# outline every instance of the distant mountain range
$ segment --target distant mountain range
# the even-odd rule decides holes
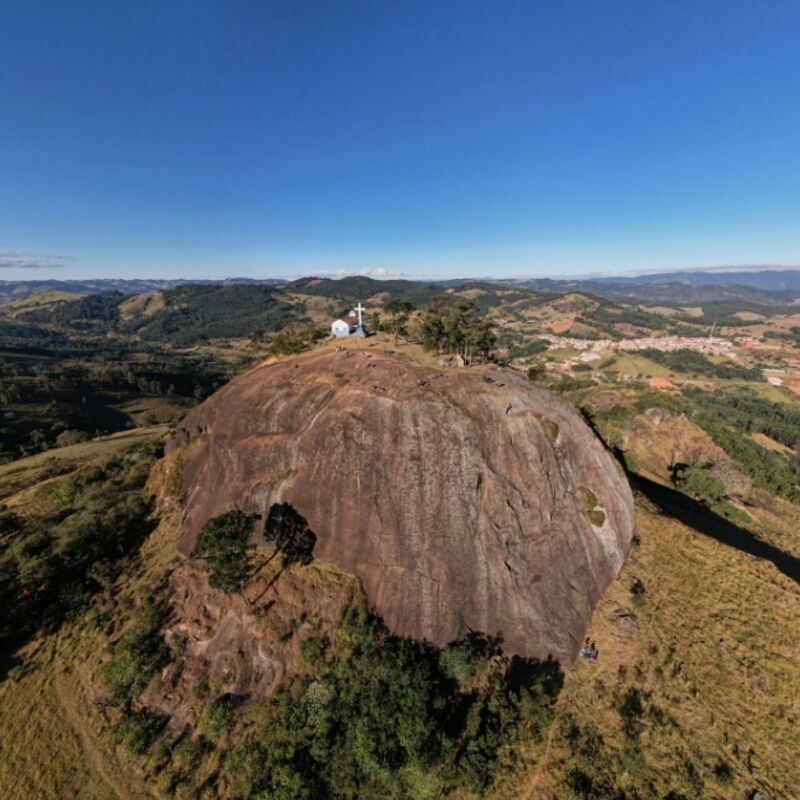
[[[771,291],[785,291],[789,290],[800,291],[800,269],[753,269],[751,270],[695,270],[663,272],[624,277],[614,276],[589,279],[593,282],[621,284],[649,284],[680,283],[696,286],[714,286],[729,285],[746,286]]]
[[[234,277],[219,280],[203,279],[104,279],[70,280],[44,279],[40,280],[22,280],[14,281],[0,280],[0,300],[20,299],[36,292],[49,291],[57,291],[86,294],[107,291],[117,291],[127,294],[136,294],[144,292],[158,291],[188,284],[283,284],[286,280],[238,278]]]
[[[502,279],[454,279],[438,281],[389,281],[399,285],[432,287],[438,285],[443,289],[468,283],[495,283],[547,293],[582,292],[618,301],[649,303],[666,302],[687,304],[733,299],[773,306],[792,303],[800,299],[800,269],[747,270],[699,270],[664,272],[632,276],[615,276],[575,279],[524,278]],[[23,298],[37,292],[52,291],[86,294],[113,291],[130,294],[165,290],[188,284],[219,285],[244,284],[283,286],[289,285],[306,286],[316,278],[309,277],[292,280],[273,278],[260,279],[233,277],[224,279],[116,279],[0,281],[0,303]],[[355,279],[362,282],[364,291],[369,285],[378,286],[384,283],[361,276]],[[351,276],[339,280],[351,283],[355,278]],[[331,279],[321,279],[327,284]]]

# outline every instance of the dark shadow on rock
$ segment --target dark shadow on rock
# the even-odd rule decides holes
[[[800,559],[759,538],[749,530],[740,527],[715,513],[705,505],[673,489],[661,485],[639,475],[628,473],[628,478],[633,489],[640,492],[658,507],[661,512],[679,521],[696,531],[712,538],[721,543],[758,558],[768,560],[781,572],[795,582],[800,584]]]
[[[296,563],[307,565],[313,560],[313,550],[316,543],[316,536],[310,528],[306,519],[289,503],[275,503],[270,507],[264,529],[264,536],[267,541],[273,544],[282,555],[286,565]]]
[[[513,656],[507,669],[505,679],[509,689],[517,693],[522,689],[536,684],[540,686],[546,695],[554,702],[563,687],[564,679],[564,673],[559,662],[549,655],[545,660],[531,659]]]
[[[253,600],[249,601],[251,605],[258,603],[275,584],[288,566],[297,563],[308,566],[312,561],[317,537],[310,528],[306,519],[289,503],[275,503],[270,507],[264,527],[264,540],[275,547],[275,551],[250,579],[270,563],[274,557],[280,554],[283,560],[280,568]]]

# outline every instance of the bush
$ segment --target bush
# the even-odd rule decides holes
[[[120,561],[134,552],[153,526],[149,504],[142,495],[144,485],[158,450],[148,446],[133,448],[99,466],[82,468],[43,486],[39,513],[22,518],[9,512],[0,515],[0,532],[7,537],[7,545],[0,553],[0,605],[5,611],[0,617],[0,643],[18,641],[40,629],[52,630],[81,614],[92,596],[112,583],[118,573]]]
[[[500,637],[489,637],[477,632],[471,632],[460,639],[450,644],[440,652],[439,659],[442,668],[446,674],[457,681],[462,688],[469,688],[485,669],[487,664],[487,660],[500,653]]]
[[[725,485],[721,480],[712,475],[708,468],[696,466],[680,466],[675,471],[673,480],[679,490],[695,498],[710,502],[718,502],[726,495]]]
[[[111,737],[114,742],[123,746],[126,750],[135,755],[141,755],[147,751],[166,726],[168,717],[154,714],[144,709],[136,711],[127,711],[111,730]]]
[[[159,600],[150,600],[144,604],[138,617],[113,648],[112,658],[99,669],[99,677],[109,691],[111,702],[119,705],[130,704],[145,688],[157,671],[169,661],[169,649],[164,641],[160,628],[167,613],[167,607]]]
[[[641,721],[644,711],[644,706],[642,694],[639,689],[630,686],[616,704],[616,708],[621,718],[623,730],[626,736],[630,738],[637,738],[641,729]]]
[[[295,355],[308,349],[327,335],[325,330],[315,326],[308,326],[299,330],[286,330],[278,332],[272,339],[270,345],[270,354],[275,355]]]
[[[231,694],[224,694],[204,708],[197,725],[197,732],[211,742],[217,742],[229,729],[235,716],[235,712],[241,704],[243,699],[239,696]]]

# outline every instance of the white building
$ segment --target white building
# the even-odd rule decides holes
[[[341,338],[353,335],[360,336],[365,336],[363,325],[362,312],[365,310],[359,302],[357,307],[344,317],[334,320],[331,325],[331,335],[336,338]]]
[[[336,320],[331,324],[331,335],[337,338],[346,337],[355,332],[358,321],[356,316],[351,314]]]

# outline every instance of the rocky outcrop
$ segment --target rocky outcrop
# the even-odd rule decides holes
[[[560,399],[513,371],[496,368],[446,371],[417,363],[412,357],[360,345],[262,366],[238,377],[189,414],[170,446],[177,447],[194,438],[183,457],[185,529],[179,548],[187,556],[205,520],[235,507],[265,515],[273,503],[287,502],[306,518],[317,538],[313,556],[360,578],[368,600],[393,631],[443,645],[471,630],[502,635],[508,652],[535,657],[553,656],[567,663],[574,658],[594,605],[625,559],[633,532],[633,504],[630,489],[606,451],[578,415]]]

